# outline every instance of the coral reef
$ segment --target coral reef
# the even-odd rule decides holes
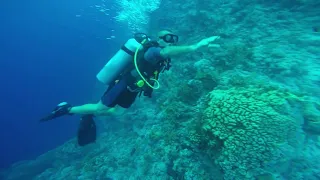
[[[284,144],[295,146],[297,130],[299,128],[294,118],[282,114],[283,107],[286,102],[286,98],[290,98],[291,96],[276,90],[271,90],[264,88],[248,87],[250,88],[233,88],[226,90],[215,90],[210,93],[210,97],[209,107],[205,110],[203,119],[204,123],[204,129],[210,133],[213,138],[209,141],[222,141],[221,147],[214,147],[221,149],[220,155],[215,160],[222,168],[225,174],[225,179],[234,179],[235,176],[239,179],[251,179],[257,175],[265,173],[263,169],[266,165],[274,160],[279,160],[283,157],[277,157],[277,149]]]

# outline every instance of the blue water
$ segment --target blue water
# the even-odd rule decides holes
[[[120,44],[104,39],[111,35],[123,34],[121,28],[103,14],[90,7],[96,1],[66,1],[62,0],[54,1],[41,1],[21,2],[7,1],[0,13],[1,20],[0,37],[0,70],[1,86],[0,90],[1,106],[0,133],[1,141],[0,168],[4,168],[17,161],[33,158],[54,148],[75,136],[78,121],[76,117],[69,117],[42,124],[37,123],[39,119],[61,101],[68,101],[79,105],[94,100],[93,95],[97,84],[95,75]]]

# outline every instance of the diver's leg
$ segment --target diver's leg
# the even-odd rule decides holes
[[[130,101],[129,104],[132,104],[135,98],[137,93],[133,93],[129,93],[127,89],[126,82],[122,81],[106,91],[101,98],[101,99],[98,103],[94,104],[87,104],[79,106],[72,107],[70,110],[71,115],[72,114],[83,114],[81,115],[89,114],[93,114],[96,116],[103,116],[110,115],[114,108],[111,108],[118,104],[124,104],[122,103],[125,99],[125,101]],[[130,94],[131,96],[126,95]],[[129,106],[131,105],[127,105],[125,106]]]
[[[69,113],[72,114],[82,114],[80,115],[92,114],[96,116],[103,116],[110,115],[110,108],[106,106],[100,101],[98,103],[94,104],[87,104],[79,106],[75,106],[70,109]]]
[[[41,121],[46,121],[50,120],[66,115],[79,114],[84,115],[91,114],[97,116],[102,116],[109,115],[114,109],[115,108],[110,108],[108,107],[113,107],[119,103],[117,101],[119,96],[126,90],[127,86],[126,81],[123,80],[113,86],[108,88],[108,89],[101,98],[101,99],[98,103],[94,104],[86,104],[79,106],[74,106],[74,107],[69,104],[65,102],[58,104],[54,110],[48,115],[40,120]]]
[[[100,101],[98,103],[94,104],[86,104],[79,106],[75,106],[73,107],[69,104],[65,102],[58,104],[54,110],[47,116],[39,120],[42,121],[46,121],[50,120],[66,115],[71,115],[76,114],[83,115],[87,115],[104,116],[112,114],[110,113],[115,109],[111,108],[110,108],[105,105]]]
[[[81,115],[90,114],[95,114],[98,108],[97,104],[85,104],[83,105],[71,107],[70,111],[68,112],[71,114],[83,114]]]

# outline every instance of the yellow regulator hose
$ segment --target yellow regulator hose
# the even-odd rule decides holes
[[[137,64],[137,57],[139,49],[141,48],[146,41],[146,38],[144,41],[143,40],[141,44],[136,50],[134,56],[134,64],[137,71],[139,75],[142,79],[150,88],[154,89],[158,89],[160,88],[160,84],[159,84],[158,80],[157,80],[153,78],[152,78],[149,80],[155,81],[156,86],[152,86],[143,76],[140,71]]]

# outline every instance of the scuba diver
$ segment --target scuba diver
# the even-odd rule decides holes
[[[160,73],[170,68],[170,58],[181,55],[193,52],[203,47],[217,47],[212,42],[221,37],[217,36],[214,36],[204,39],[193,45],[181,46],[177,46],[179,37],[168,30],[163,30],[157,33],[157,40],[151,40],[151,38],[145,34],[141,33],[135,34],[133,38],[129,39],[121,48],[106,64],[97,75],[97,80],[109,86],[98,102],[94,104],[86,104],[78,106],[73,106],[67,102],[63,102],[57,105],[53,111],[48,115],[39,120],[40,122],[44,122],[66,115],[70,115],[77,114],[82,115],[78,132],[78,144],[81,146],[94,142],[96,137],[96,127],[92,117],[97,116],[101,116],[110,115],[114,107],[117,105],[123,108],[129,108],[134,102],[137,96],[143,94],[143,95],[151,98],[153,90],[160,87],[158,80],[159,74]]]

